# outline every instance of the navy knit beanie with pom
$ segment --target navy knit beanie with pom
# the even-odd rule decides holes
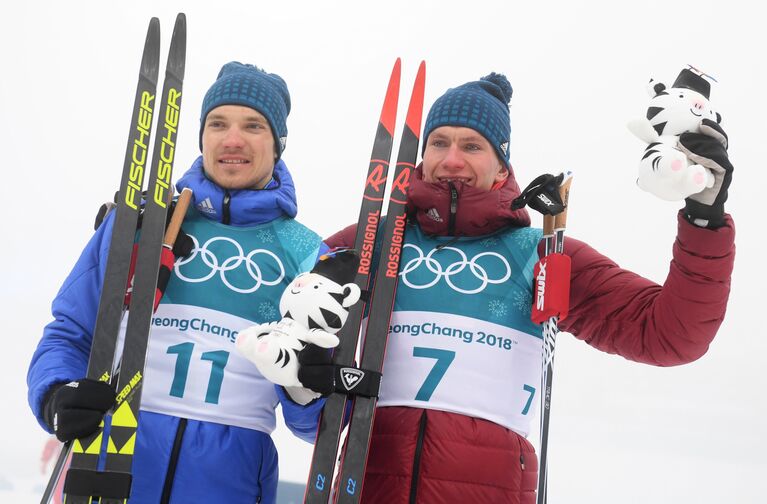
[[[489,141],[502,161],[509,167],[510,118],[509,105],[513,90],[507,78],[503,74],[492,73],[476,81],[470,82],[449,90],[435,101],[428,114],[425,124],[423,137],[425,141],[423,147],[425,152],[429,134],[434,130],[442,126],[452,126],[472,128]]]
[[[202,134],[204,129],[206,117],[212,109],[224,105],[242,105],[256,110],[266,118],[271,128],[275,143],[275,149],[278,159],[286,146],[287,132],[286,120],[291,108],[290,97],[286,83],[279,75],[268,73],[253,65],[233,61],[226,64],[222,67],[216,80],[207,92],[202,103],[200,130],[200,146],[202,150]]]

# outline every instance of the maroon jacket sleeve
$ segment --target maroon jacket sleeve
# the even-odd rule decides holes
[[[735,252],[734,238],[735,232],[732,219],[727,215],[725,226],[714,230],[699,228],[687,222],[680,214],[678,218],[678,229],[668,276],[662,286],[624,269],[583,242],[570,238],[565,239],[565,253],[571,256],[572,266],[569,316],[559,324],[561,329],[570,332],[590,345],[603,351],[620,355],[633,361],[663,366],[679,365],[696,360],[706,352],[724,318],[729,292]]]

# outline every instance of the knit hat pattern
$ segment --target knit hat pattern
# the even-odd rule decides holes
[[[502,161],[509,167],[509,147],[511,127],[509,105],[513,90],[507,78],[503,74],[492,73],[475,81],[469,82],[455,88],[451,88],[435,101],[428,114],[425,124],[423,138],[428,139],[429,134],[437,128],[444,126],[466,127],[476,131],[489,141]],[[428,142],[424,142],[423,148],[424,152]]]
[[[212,109],[224,105],[242,105],[256,110],[266,118],[271,128],[275,141],[275,149],[278,157],[284,152],[288,132],[286,122],[291,106],[289,91],[285,82],[279,75],[266,72],[253,65],[233,61],[224,65],[221,69],[216,80],[205,95],[202,105],[200,131],[200,146],[202,146],[202,135],[207,116]]]

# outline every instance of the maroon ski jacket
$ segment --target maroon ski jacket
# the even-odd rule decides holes
[[[680,365],[696,360],[706,352],[725,315],[735,252],[733,221],[728,215],[725,226],[715,230],[699,228],[687,222],[680,213],[672,263],[666,280],[662,286],[624,269],[583,242],[569,237],[565,241],[565,253],[571,257],[572,267],[569,316],[559,326],[594,347],[639,362],[660,366]],[[537,481],[537,458],[531,444],[520,435],[493,422],[454,413],[408,407],[383,407],[377,409],[362,499],[365,504],[436,503],[445,502],[534,504]],[[452,220],[454,236],[476,236],[491,233],[507,226],[530,226],[530,220],[526,210],[511,211],[511,201],[521,192],[512,174],[503,187],[489,192],[458,184],[458,210]],[[408,196],[409,214],[427,234],[448,235],[449,219],[436,221],[426,212],[433,208],[441,215],[449,215],[451,203],[448,185],[423,183],[420,168],[414,172]],[[353,247],[355,229],[353,225],[326,239],[330,247]]]

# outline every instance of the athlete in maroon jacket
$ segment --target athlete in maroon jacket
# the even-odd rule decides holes
[[[410,400],[398,389],[406,387],[410,368],[413,382],[423,361],[407,346],[411,340],[423,338],[402,320],[435,320],[453,328],[468,320],[475,327],[492,327],[499,333],[490,316],[458,317],[459,307],[443,302],[437,313],[412,309],[418,296],[452,295],[444,280],[453,280],[432,254],[431,270],[444,275],[431,291],[416,292],[400,280],[391,326],[411,328],[408,338],[394,331],[390,335],[362,498],[363,503],[534,503],[538,468],[533,446],[525,439],[529,429],[520,422],[519,412],[506,406],[520,399],[512,393],[514,380],[528,380],[518,355],[502,362],[500,340],[488,357],[459,363],[458,355],[442,379],[453,379],[454,388],[434,388],[432,399]],[[569,316],[559,326],[595,348],[635,361],[666,367],[690,362],[704,355],[724,318],[735,251],[733,221],[723,210],[732,171],[726,152],[726,136],[717,124],[706,122],[700,134],[684,134],[679,142],[690,158],[714,171],[717,180],[713,188],[689,198],[678,216],[678,228],[669,275],[662,286],[624,269],[580,240],[566,238],[564,252],[572,258],[572,269]],[[436,101],[426,118],[423,163],[414,172],[409,191],[410,224],[405,239],[424,253],[430,239],[468,258],[479,245],[492,254],[504,243],[524,243],[531,223],[526,210],[511,211],[511,201],[521,194],[508,160],[510,86],[504,76],[495,75],[451,89]],[[533,243],[525,271],[515,271],[501,287],[510,291],[521,287],[531,292],[532,266],[540,253]],[[353,246],[353,225],[325,240],[329,246]],[[477,341],[441,336],[437,343],[466,353]],[[516,345],[510,356],[530,340],[530,333],[509,328],[507,333]],[[498,301],[487,290],[463,295],[467,304],[479,299],[486,304]],[[492,315],[507,317],[506,309],[517,310],[529,318],[529,310],[510,303],[497,305]],[[540,374],[539,353],[527,357]],[[482,402],[482,395],[491,395],[492,402]],[[433,332],[437,324],[423,326]]]

